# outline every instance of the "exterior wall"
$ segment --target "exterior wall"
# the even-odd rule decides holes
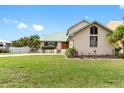
[[[57,50],[61,50],[61,54],[65,54],[66,49],[61,49],[61,44],[63,43],[59,41],[58,40],[56,49],[52,50],[45,50],[45,53],[57,53]],[[42,40],[41,45],[41,47],[44,46],[44,42]],[[40,48],[39,52],[43,52],[42,48],[41,50]]]
[[[74,41],[71,39],[69,42],[69,48],[73,48],[74,46]]]
[[[8,50],[11,45],[10,43],[6,43],[6,47]]]
[[[6,49],[6,43],[0,42],[0,44],[4,45],[2,46],[0,46],[0,49]]]
[[[61,42],[57,42],[57,49],[61,49]]]
[[[61,54],[65,54],[66,50],[67,49],[62,49],[62,42],[57,42],[57,48],[55,49],[55,53],[57,53],[57,50],[61,50]]]
[[[94,26],[98,27],[98,46],[94,48],[95,47],[90,47],[90,28],[92,25],[91,26],[85,29],[84,30],[77,33],[73,36],[74,46],[78,52],[79,55],[83,53],[84,55],[88,55],[90,52],[90,55],[94,55],[94,52],[92,51],[96,50],[96,55],[113,55],[113,53],[112,48],[114,51],[114,46],[112,46],[112,45],[108,43],[106,36],[109,32],[104,29],[101,27],[97,25]]]
[[[67,49],[61,49],[61,54],[65,54],[66,50]]]
[[[41,47],[44,46],[44,42],[42,40],[41,43]]]
[[[69,34],[78,30],[87,25],[89,24],[86,22],[81,22],[81,23],[71,29],[70,28]]]
[[[9,48],[11,44],[10,43],[0,42],[0,44],[4,45],[2,46],[0,46],[0,50],[4,49],[5,50],[9,50]]]

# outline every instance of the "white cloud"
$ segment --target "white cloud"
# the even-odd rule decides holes
[[[33,29],[36,31],[42,31],[44,28],[42,25],[34,24],[33,25]]]
[[[91,20],[94,19],[88,16],[84,16],[84,19],[89,20]]]
[[[11,23],[16,24],[20,23],[16,20],[11,20]]]
[[[15,24],[20,23],[16,20],[13,20],[5,18],[3,18],[0,20],[6,23],[11,23]]]
[[[124,9],[124,5],[120,5],[120,9]]]
[[[41,31],[45,28],[41,25],[39,24],[33,24],[32,26],[28,26],[30,25],[23,23],[25,22],[21,22],[17,20],[14,20],[6,18],[1,18],[3,19],[0,19],[1,22],[8,23],[15,24],[17,28],[21,30],[26,29],[37,31]]]
[[[6,18],[3,18],[2,21],[6,23],[8,23],[10,20]]]
[[[28,27],[28,25],[22,22],[18,24],[17,27],[17,28],[22,30],[23,29],[29,28]]]

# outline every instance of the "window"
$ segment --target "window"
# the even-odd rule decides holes
[[[48,42],[44,42],[44,45],[47,46],[52,45],[57,46],[57,42],[49,41]]]
[[[3,47],[3,44],[0,44],[0,47]]]
[[[97,38],[99,37],[95,36],[90,36],[90,47],[97,47],[97,43],[98,39]]]
[[[96,26],[92,26],[90,29],[90,34],[98,34],[98,28]]]

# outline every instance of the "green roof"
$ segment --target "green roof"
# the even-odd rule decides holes
[[[56,33],[44,35],[42,37],[41,35],[41,39],[40,37],[41,41],[66,41],[67,39],[66,32],[56,32]]]

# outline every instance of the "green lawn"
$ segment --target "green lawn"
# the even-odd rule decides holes
[[[112,61],[103,60],[103,61],[94,60],[87,61],[89,60],[77,60],[65,59],[64,56],[26,56],[24,57],[16,57],[0,58],[0,87],[31,87],[29,88],[36,87],[82,87],[124,87],[124,60]]]

